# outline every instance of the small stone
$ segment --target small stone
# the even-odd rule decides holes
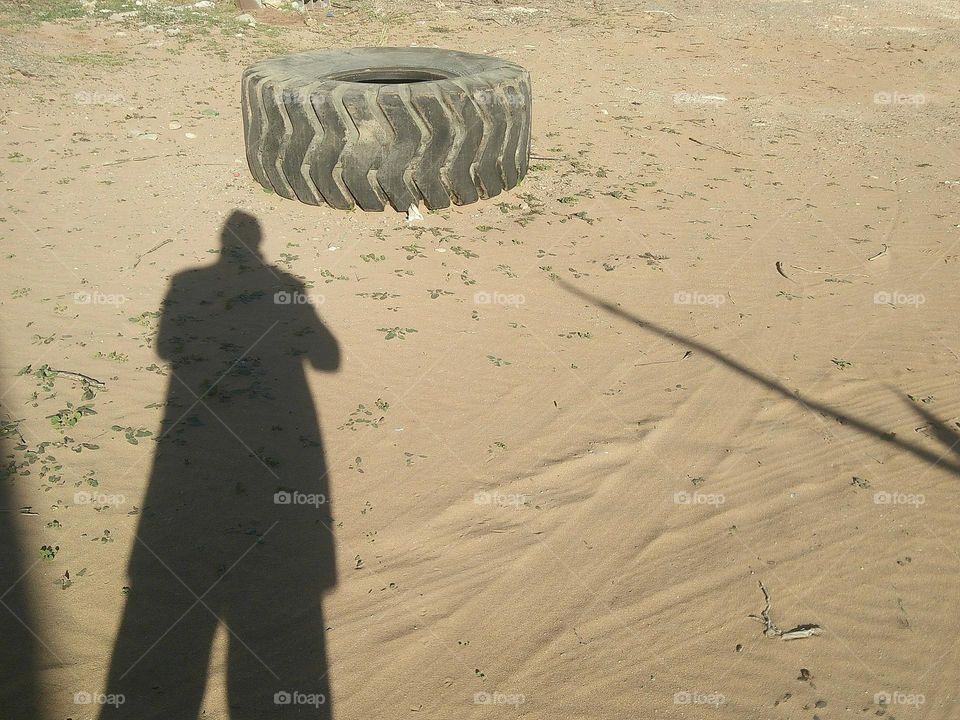
[[[169,123],[168,128],[172,130],[180,129],[182,126],[180,122],[176,121],[173,121]]]
[[[184,134],[187,139],[194,139],[197,137],[194,133],[188,132]]]
[[[248,13],[244,13],[235,17],[236,22],[245,23],[251,25],[255,25],[256,21],[254,17]]]
[[[815,707],[818,708],[823,708],[827,706],[827,702],[824,700],[820,699],[815,702]]]

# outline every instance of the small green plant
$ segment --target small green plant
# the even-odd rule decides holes
[[[402,246],[402,249],[408,253],[406,257],[407,260],[411,260],[417,258],[423,258],[427,257],[422,253],[423,248],[416,243],[411,243],[410,245]]]
[[[458,255],[462,256],[466,258],[476,258],[480,256],[478,254],[473,252],[458,245],[459,246],[452,246],[451,251]]]
[[[415,333],[418,331],[413,328],[405,328],[396,327],[392,328],[378,328],[378,332],[385,332],[384,340],[390,340],[396,338],[403,340],[405,340],[408,333]]]
[[[426,459],[428,456],[421,454],[417,454],[404,451],[405,463],[407,466],[411,466],[415,463],[416,459]]]
[[[377,397],[373,408],[369,408],[364,404],[359,404],[356,410],[350,413],[349,420],[337,429],[349,429],[355,432],[359,426],[366,426],[377,429],[383,420],[386,412],[389,408],[389,403]]]
[[[67,407],[62,409],[56,413],[47,417],[53,426],[62,429],[75,426],[79,422],[82,417],[97,414],[90,406],[86,405],[74,406],[73,403],[67,402]]]
[[[41,559],[46,560],[53,560],[60,549],[59,546],[42,545],[40,549],[40,555]]]
[[[493,454],[507,449],[507,444],[501,441],[495,441],[487,450],[488,454]]]
[[[351,278],[345,275],[336,275],[329,270],[325,269],[321,269],[319,275],[324,279],[324,283],[330,283],[336,280],[347,281]]]
[[[153,435],[152,431],[150,431],[143,427],[136,428],[129,426],[125,427],[117,425],[114,425],[110,428],[115,432],[123,432],[127,442],[133,445],[139,444],[139,438],[149,437]]]
[[[161,313],[158,311],[146,311],[137,316],[129,317],[128,320],[143,327],[150,328],[154,327],[155,323],[155,320],[159,319]]]

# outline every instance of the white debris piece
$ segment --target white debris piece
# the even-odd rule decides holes
[[[696,93],[678,92],[673,95],[673,103],[678,104],[715,105],[719,105],[727,102],[727,98],[721,95],[713,95]]]
[[[819,625],[811,624],[798,626],[790,630],[785,631],[779,636],[784,640],[791,640],[805,638],[813,636],[818,636],[822,634],[822,629]]]
[[[423,220],[423,216],[416,204],[411,204],[407,211],[407,217],[406,222],[411,223],[415,221]]]

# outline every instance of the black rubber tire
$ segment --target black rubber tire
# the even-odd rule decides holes
[[[313,205],[327,204],[335,208],[382,211],[387,203],[401,212],[422,201],[429,210],[472,203],[514,187],[526,174],[529,156],[531,119],[530,75],[519,65],[494,57],[430,48],[359,48],[346,50],[320,50],[268,59],[248,67],[242,77],[242,104],[246,152],[250,172],[258,182],[282,196]]]

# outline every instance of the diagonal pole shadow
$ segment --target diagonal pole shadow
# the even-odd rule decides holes
[[[878,439],[934,466],[943,468],[960,477],[960,435],[930,412],[904,399],[921,418],[931,426],[934,437],[944,446],[943,452],[938,453],[913,442],[902,439],[894,433],[816,400],[806,398],[786,387],[775,378],[764,374],[722,353],[703,343],[687,337],[654,322],[635,315],[560,279],[558,283],[568,292],[590,303],[655,335],[675,342],[704,355],[768,390],[803,407],[835,420],[841,424]]]

